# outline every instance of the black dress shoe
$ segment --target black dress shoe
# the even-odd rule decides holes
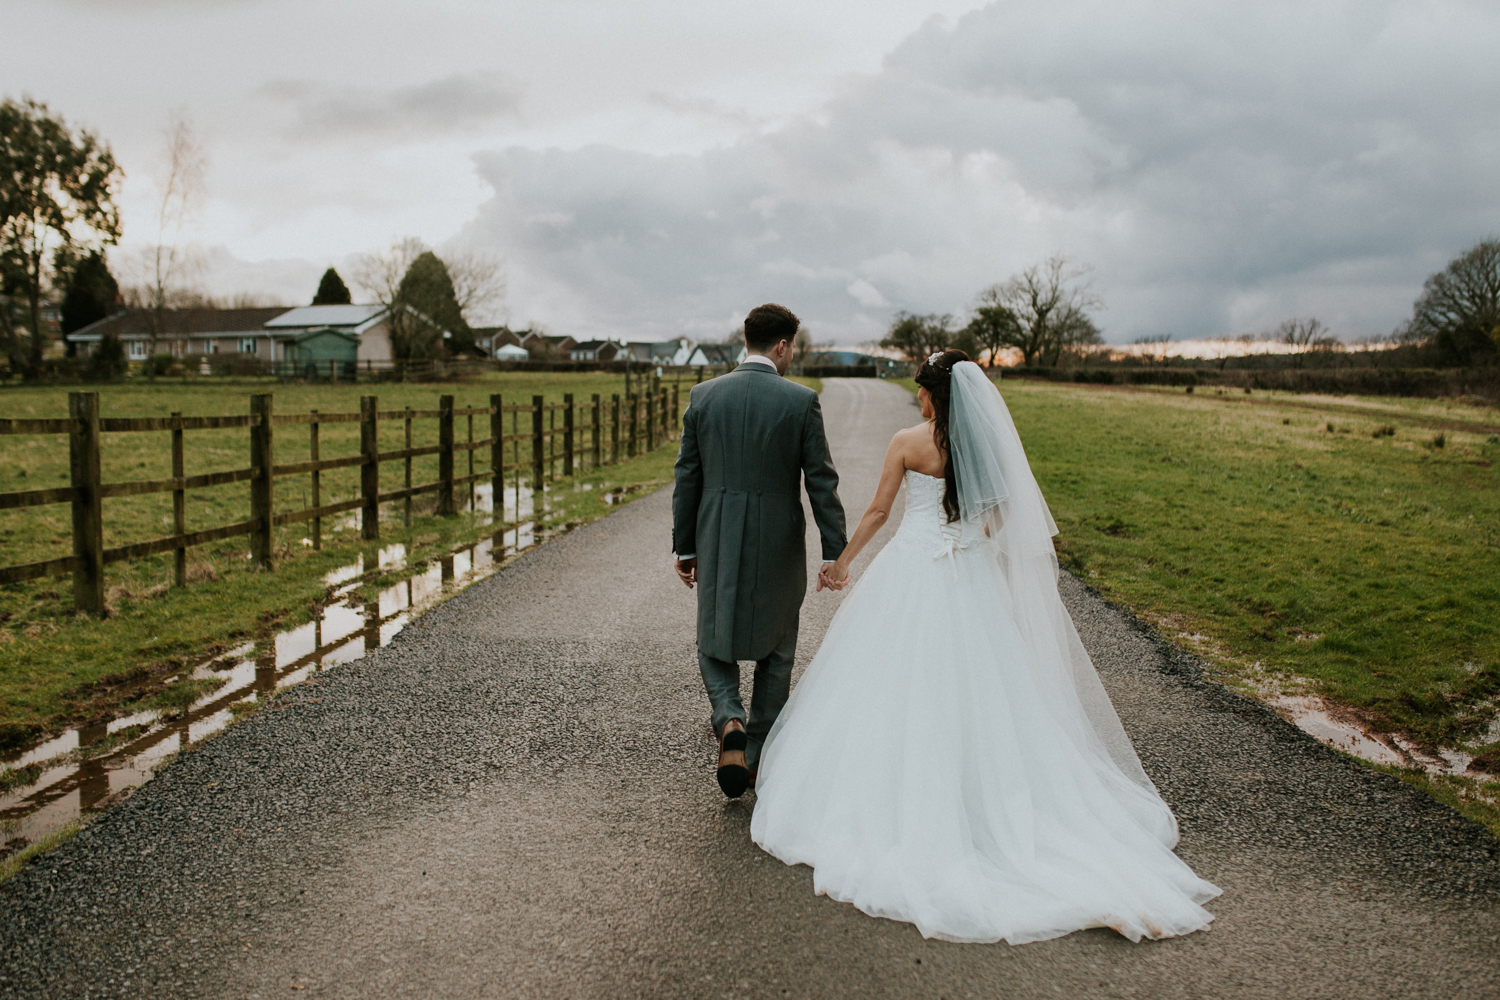
[[[743,728],[730,728],[727,724],[721,738],[719,761],[716,776],[722,791],[730,798],[737,798],[743,795],[750,783],[750,773],[745,763],[745,751],[748,741],[747,734]]]

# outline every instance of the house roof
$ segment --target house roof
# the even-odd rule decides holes
[[[263,335],[266,323],[287,311],[284,306],[267,308],[227,309],[196,308],[164,310],[162,316],[162,334],[171,337],[217,335]],[[97,321],[67,336],[72,340],[98,340],[108,333],[126,340],[148,337],[150,333],[150,310],[132,307]]]
[[[715,364],[735,364],[740,347],[736,345],[715,344],[699,344],[694,354],[701,352],[708,363]]]
[[[329,327],[359,328],[386,312],[382,305],[311,305],[285,310],[278,310],[278,315],[262,324],[269,330],[292,328]]]
[[[312,340],[330,337],[347,341],[358,344],[361,339],[343,330],[340,330],[325,326],[307,330],[292,338],[295,343],[302,344]]]
[[[616,342],[607,340],[590,340],[576,343],[573,348],[575,350],[597,350],[606,346],[620,347],[621,345]]]

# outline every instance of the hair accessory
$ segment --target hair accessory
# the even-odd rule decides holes
[[[939,352],[935,352],[928,357],[927,364],[934,366],[937,366],[938,361],[942,358],[944,352],[940,351]]]

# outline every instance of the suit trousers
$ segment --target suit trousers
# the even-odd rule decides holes
[[[699,650],[700,671],[712,708],[712,724],[716,736],[721,735],[724,725],[732,719],[738,719],[746,727],[748,738],[746,757],[748,767],[756,767],[766,737],[789,697],[798,630],[795,623],[768,656],[756,662],[750,715],[747,722],[740,692],[740,668],[738,662],[719,660]]]

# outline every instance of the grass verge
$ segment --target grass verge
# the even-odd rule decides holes
[[[18,873],[39,856],[57,847],[76,836],[83,828],[82,822],[74,821],[46,835],[42,839],[28,845],[11,855],[0,860],[0,883],[7,881]]]

